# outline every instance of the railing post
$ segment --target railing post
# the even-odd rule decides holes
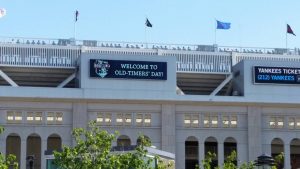
[[[238,57],[236,52],[231,52],[231,67],[237,64],[237,57]]]

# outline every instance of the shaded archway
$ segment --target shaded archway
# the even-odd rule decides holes
[[[19,135],[14,133],[10,134],[9,134],[6,139],[6,155],[12,154],[16,156],[16,161],[18,162],[19,166],[20,169],[20,162],[21,146],[21,139]]]
[[[151,145],[152,145],[151,140],[148,136],[144,135],[143,136],[146,142],[150,144]],[[137,140],[137,145],[141,145],[142,139],[141,141],[141,136],[139,136]]]
[[[53,134],[49,136],[47,140],[47,151],[49,152],[53,152],[54,150],[59,151],[60,151],[62,147],[62,143],[61,138],[60,136],[56,134]]]
[[[199,163],[199,152],[198,154],[199,148],[198,139],[196,137],[192,136],[191,136],[187,138],[185,142],[185,168],[188,169],[195,168]]]
[[[208,137],[205,141],[205,156],[206,158],[209,152],[214,154],[216,155],[215,158],[212,159],[212,163],[211,168],[214,168],[218,166],[218,143],[216,138],[212,137]]]
[[[117,146],[121,146],[123,147],[130,146],[131,145],[131,141],[129,137],[126,135],[122,135],[118,137],[117,142]]]
[[[236,158],[237,156],[237,144],[236,140],[232,137],[229,137],[225,139],[224,144],[224,160],[228,159],[226,158],[228,157],[233,153],[231,152],[235,152],[236,154]],[[234,164],[237,165],[237,161],[235,159]]]
[[[271,143],[271,154],[274,159],[281,153],[284,153],[284,142],[279,138],[274,138]],[[284,166],[284,161],[282,158],[282,160],[279,164],[278,163],[276,167],[279,169],[282,169]]]
[[[291,169],[296,169],[300,168],[300,139],[293,139],[290,144],[290,155],[291,165]]]
[[[30,134],[32,135],[28,136],[27,141],[26,155],[26,159],[28,159],[28,157],[34,157],[34,160],[33,165],[34,169],[41,169],[41,137],[39,135],[35,134]]]

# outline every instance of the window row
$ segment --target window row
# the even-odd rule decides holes
[[[236,128],[237,126],[237,116],[235,115],[226,115],[222,116],[214,115],[204,115],[201,122],[199,114],[185,114],[184,117],[184,126],[187,127],[198,127],[201,125],[206,128],[215,128],[219,127],[230,128]],[[221,121],[221,126],[219,126],[219,121]],[[202,124],[199,123],[203,122],[202,123]]]
[[[117,113],[114,120],[114,125],[125,126],[131,126],[133,123],[134,121],[135,126],[151,126],[151,114],[147,114],[139,113],[135,114],[129,113]],[[112,113],[97,113],[97,117],[96,121],[98,125],[113,125]]]
[[[283,116],[273,116],[269,118],[269,127],[272,128],[284,128],[285,126],[285,117]],[[288,117],[288,124],[287,124],[289,129],[300,129],[300,117]]]
[[[19,123],[38,124],[43,124],[44,122],[45,121],[47,125],[48,124],[62,124],[63,118],[63,113],[61,112],[30,112],[12,111],[7,111],[7,123],[17,124]],[[45,117],[45,120],[44,119]]]

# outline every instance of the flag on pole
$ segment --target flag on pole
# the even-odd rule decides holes
[[[2,8],[0,8],[0,18],[4,17],[6,14],[6,9]]]
[[[148,19],[147,17],[146,20],[145,25],[148,27],[152,27],[152,25]]]
[[[287,24],[287,33],[291,34],[295,36],[296,36],[289,24]]]
[[[78,10],[76,10],[75,13],[75,22],[77,22],[79,14]]]
[[[230,29],[231,23],[225,22],[223,22],[216,20],[217,22],[217,28],[215,29]]]

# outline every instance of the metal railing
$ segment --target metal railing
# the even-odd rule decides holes
[[[37,47],[30,45],[24,45],[4,44],[0,44],[0,66],[16,66],[39,67],[53,67],[68,68],[72,68],[76,66],[76,62],[81,53],[80,47],[66,47],[68,48],[60,47],[60,48],[48,46],[41,46]]]
[[[215,52],[236,52],[240,53],[273,54],[281,54],[296,55],[300,55],[300,49],[298,48],[291,49],[281,48],[276,48],[254,47],[227,46],[218,46],[217,44],[211,45],[189,44],[174,44],[156,43],[134,42],[120,42],[108,41],[86,40],[75,40],[74,38],[64,39],[37,38],[12,37],[6,37],[0,36],[0,43],[9,44],[14,44],[41,45],[65,46],[82,46],[93,47],[112,48],[116,48],[139,49],[157,49],[177,51],[192,51]]]
[[[82,53],[94,53],[114,55],[152,55],[171,56],[176,57],[177,72],[196,73],[209,73],[226,74],[231,73],[231,67],[244,59],[259,60],[295,61],[300,61],[299,51],[298,49],[290,50],[275,48],[276,49],[266,48],[257,48],[259,49],[239,47],[221,47],[206,45],[178,45],[180,50],[173,45],[152,44],[140,44],[123,42],[116,45],[110,45],[109,42],[89,41],[75,41],[71,39],[57,39],[43,39],[45,40],[30,38],[6,38],[0,37],[0,66],[14,66],[37,67],[73,68],[76,67],[76,62]],[[151,45],[155,46],[152,48],[147,48]]]

